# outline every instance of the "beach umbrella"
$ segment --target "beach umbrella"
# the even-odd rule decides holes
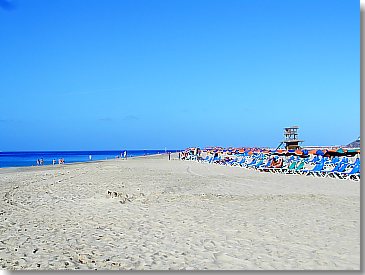
[[[282,149],[279,149],[275,150],[276,151],[272,154],[279,155],[284,155],[286,152],[287,151]]]
[[[297,149],[296,151],[295,149],[295,155],[296,155],[300,156],[304,154],[303,153],[301,150]]]
[[[345,156],[347,154],[347,150],[345,150],[341,148],[340,148],[336,150],[327,150],[327,153],[326,151],[325,156]]]
[[[354,156],[360,153],[360,150],[356,149],[348,149],[346,153],[347,156]]]
[[[349,149],[348,148],[347,153],[358,153],[361,151],[357,149]]]
[[[331,157],[334,156],[338,156],[337,152],[335,151],[337,150],[327,150],[327,153],[326,151],[325,156]]]

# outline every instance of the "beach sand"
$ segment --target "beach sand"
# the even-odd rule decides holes
[[[349,180],[324,179],[298,175],[281,175],[257,172],[240,168],[177,160],[175,154],[170,162],[166,155],[144,157],[50,167],[14,168],[0,169],[1,200],[0,205],[0,263],[2,269],[96,269],[100,270],[127,269],[147,270],[154,269],[197,269],[225,270],[229,269],[264,270],[286,269],[295,270],[335,270],[360,269],[360,183]],[[118,197],[108,196],[108,191],[117,193]]]

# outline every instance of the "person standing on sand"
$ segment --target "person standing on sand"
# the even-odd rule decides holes
[[[124,154],[124,159],[127,159],[127,151],[125,149]]]
[[[171,160],[171,152],[168,152],[168,159]]]

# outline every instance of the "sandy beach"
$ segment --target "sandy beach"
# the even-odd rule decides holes
[[[241,168],[178,160],[174,154],[170,162],[166,155],[154,156],[48,167],[12,168],[0,169],[1,198],[0,203],[0,268],[9,270],[80,269],[116,270],[120,269],[153,270],[179,269],[196,270],[204,269],[217,270],[239,269],[248,270],[360,270],[360,182],[295,175],[286,175],[262,173]]]

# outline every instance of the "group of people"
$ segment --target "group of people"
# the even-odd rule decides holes
[[[37,166],[41,166],[44,165],[44,161],[43,158],[39,158],[41,159],[37,159],[36,164],[37,162]],[[59,160],[58,158],[58,164],[63,164],[65,163],[64,158],[60,158]],[[52,165],[56,165],[57,162],[56,159],[53,159],[52,161]]]
[[[125,152],[120,153],[120,157],[119,155],[115,156],[116,159],[120,159],[119,158],[123,159],[127,159],[127,151],[123,151]]]
[[[127,151],[125,151],[121,153],[119,154],[121,155],[117,155],[116,154],[115,159],[119,159],[119,158],[123,159],[127,159]]]
[[[62,158],[58,159],[58,164],[64,164],[64,160],[65,159]],[[53,165],[57,164],[56,163],[56,159],[53,159],[52,162]]]

